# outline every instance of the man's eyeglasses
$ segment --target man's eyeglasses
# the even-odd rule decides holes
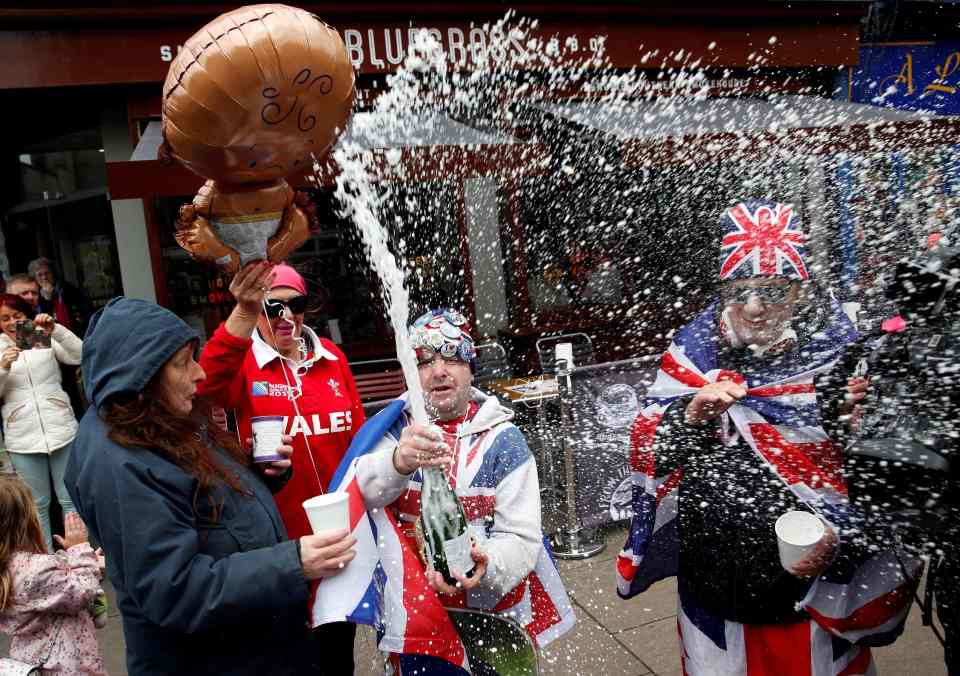
[[[301,314],[306,311],[308,303],[308,297],[305,295],[299,295],[287,300],[275,299],[269,299],[265,301],[263,312],[265,316],[272,319],[278,317],[282,314],[284,308],[287,308],[292,315]]]
[[[779,305],[787,303],[793,285],[788,285],[750,286],[729,286],[721,290],[721,296],[727,304],[747,304],[752,296],[757,296],[763,305]]]

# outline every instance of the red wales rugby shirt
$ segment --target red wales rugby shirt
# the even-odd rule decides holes
[[[296,400],[299,416],[288,395],[291,386],[297,388],[296,364],[282,357],[255,332],[252,340],[231,336],[222,323],[203,350],[199,361],[208,378],[199,385],[198,394],[207,397],[222,407],[235,410],[241,439],[251,438],[251,416],[285,416],[284,431],[293,437],[293,477],[274,498],[291,540],[312,532],[301,502],[326,490],[333,473],[344,455],[356,431],[364,421],[364,411],[345,356],[331,341],[319,338],[309,327],[303,325],[303,336],[308,346],[307,370],[299,376],[303,392]],[[316,465],[316,472],[309,456],[308,442]]]

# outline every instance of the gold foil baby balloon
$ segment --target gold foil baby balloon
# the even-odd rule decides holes
[[[311,165],[311,154],[319,158],[327,152],[346,127],[354,96],[354,73],[340,34],[309,12],[284,5],[268,4],[243,7],[219,16],[187,40],[170,67],[163,89],[163,141],[160,157],[172,157],[207,180],[192,203],[181,208],[175,239],[197,260],[218,263],[231,273],[250,260],[266,258],[278,262],[306,241],[313,212],[308,195],[294,191],[284,178]]]

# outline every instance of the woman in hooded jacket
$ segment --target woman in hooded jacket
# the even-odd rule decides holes
[[[206,375],[194,359],[199,339],[192,329],[168,310],[147,302],[120,297],[93,316],[86,338],[82,371],[91,406],[81,422],[67,471],[67,483],[79,512],[106,554],[108,575],[115,588],[123,620],[129,674],[283,674],[300,672],[305,637],[304,616],[309,581],[338,574],[352,559],[354,539],[346,530],[289,540],[271,494],[290,478],[290,437],[277,449],[286,459],[253,470],[248,455],[229,434],[195,411],[194,395]]]
[[[30,488],[34,498],[48,550],[53,551],[49,509],[54,492],[64,513],[75,512],[63,480],[71,443],[76,433],[77,423],[69,398],[61,384],[60,364],[75,365],[80,363],[83,344],[80,338],[46,314],[35,314],[29,304],[18,296],[3,294],[0,299],[0,398],[3,402],[2,415],[7,452],[16,471]],[[22,350],[17,343],[17,324],[31,319],[35,327],[50,339],[50,346]]]

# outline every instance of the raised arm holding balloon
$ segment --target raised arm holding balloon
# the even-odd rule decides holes
[[[265,259],[279,263],[308,239],[313,213],[308,196],[294,191],[284,178],[312,167],[314,159],[322,158],[346,127],[354,97],[354,71],[339,33],[311,13],[290,6],[266,4],[243,7],[220,16],[187,40],[171,65],[163,89],[161,159],[175,160],[207,180],[192,202],[181,209],[175,235],[179,244],[198,260],[218,264],[231,273],[252,260]]]
[[[277,434],[287,435],[293,448],[293,477],[274,497],[290,538],[296,538],[313,533],[303,502],[326,492],[332,475],[364,419],[364,411],[346,357],[334,343],[315,334],[303,321],[309,298],[304,278],[291,267],[258,260],[243,267],[233,279],[230,288],[238,304],[205,346],[199,361],[208,376],[197,391],[222,407],[234,410],[241,439],[254,438],[263,425],[278,424]],[[347,673],[352,670],[354,625],[346,623],[328,625],[310,634],[317,646],[309,651],[332,673]],[[304,604],[304,621],[308,611]]]

